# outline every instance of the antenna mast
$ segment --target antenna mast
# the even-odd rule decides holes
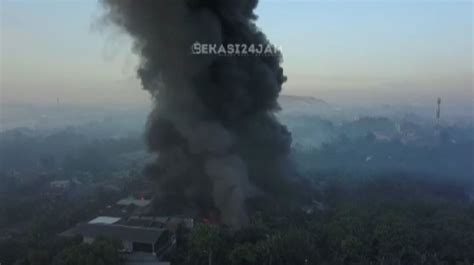
[[[437,102],[437,109],[436,113],[437,123],[438,125],[440,121],[441,107],[441,99],[442,98],[438,97]]]

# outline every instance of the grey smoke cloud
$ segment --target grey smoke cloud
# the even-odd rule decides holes
[[[257,5],[257,0],[103,0],[106,21],[112,22],[134,38],[134,52],[140,56],[140,64],[137,72],[144,88],[150,92],[155,103],[148,120],[147,140],[150,151],[158,154],[156,161],[147,169],[147,174],[157,182],[162,201],[173,202],[175,209],[182,207],[196,208],[204,212],[216,207],[224,223],[233,227],[244,226],[248,219],[245,209],[245,201],[248,196],[249,186],[254,186],[268,194],[276,193],[275,184],[285,180],[285,168],[291,140],[288,130],[278,122],[273,113],[278,110],[277,98],[286,79],[280,66],[281,57],[279,53],[263,56],[241,56],[193,55],[190,50],[194,42],[222,44],[235,43],[269,45],[267,38],[255,25],[256,16],[253,11]]]

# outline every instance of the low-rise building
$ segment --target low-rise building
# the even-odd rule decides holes
[[[115,204],[122,206],[129,206],[144,207],[148,206],[151,202],[151,200],[139,199],[133,197],[129,197],[120,200]]]
[[[165,228],[174,231],[181,225],[188,229],[192,229],[194,226],[194,218],[176,217],[170,217],[166,216],[162,217],[158,216],[131,216],[126,223],[130,224],[148,227]]]
[[[157,257],[174,243],[171,233],[168,229],[162,229],[138,227],[116,224],[87,223],[83,224],[79,224],[75,229],[75,232],[83,237],[83,241],[86,243],[91,243],[98,239],[103,238],[111,239],[120,241],[122,245],[122,251],[126,253],[139,252],[152,254]]]
[[[55,180],[50,182],[50,188],[54,189],[63,190],[67,189],[71,187],[71,181],[69,180]]]
[[[101,216],[97,217],[88,222],[90,224],[113,224],[117,223],[122,219],[119,217],[114,217],[104,216]]]

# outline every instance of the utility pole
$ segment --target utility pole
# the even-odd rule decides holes
[[[437,124],[438,126],[440,122],[441,108],[441,99],[442,98],[438,97],[437,102],[437,109],[436,114]]]

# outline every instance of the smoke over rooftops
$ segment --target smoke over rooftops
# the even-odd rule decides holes
[[[156,160],[148,167],[147,174],[157,182],[162,201],[174,202],[176,207],[192,207],[204,211],[214,208],[218,208],[223,222],[233,227],[245,225],[247,218],[244,201],[250,196],[249,190],[257,188],[267,194],[278,193],[277,185],[285,179],[286,159],[292,139],[287,129],[278,122],[273,114],[278,108],[277,99],[286,78],[280,65],[282,54],[276,53],[261,55],[233,56],[221,56],[217,54],[192,54],[191,49],[193,43],[263,45],[269,45],[267,38],[255,25],[256,16],[253,11],[257,5],[257,0],[103,0],[106,21],[112,22],[134,38],[134,50],[141,59],[137,72],[142,82],[143,88],[149,91],[155,103],[148,120],[147,140],[150,151],[158,154]]]

